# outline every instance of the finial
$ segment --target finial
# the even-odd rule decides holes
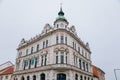
[[[60,3],[60,8],[62,11],[62,5],[64,4]]]
[[[60,16],[64,16],[64,12],[62,10],[62,3],[60,3],[60,12],[57,14]]]

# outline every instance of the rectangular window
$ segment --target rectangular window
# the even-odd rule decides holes
[[[78,47],[78,53],[80,53],[80,47]]]
[[[39,45],[38,43],[36,50],[37,53],[39,50]]]
[[[76,49],[76,42],[75,44],[75,51]]]
[[[26,55],[28,55],[28,49],[26,49]]]
[[[33,53],[33,47],[31,47],[31,53]]]
[[[88,63],[86,63],[86,69],[88,72]]]
[[[36,57],[35,60],[35,69],[37,67],[38,59],[38,57]]]
[[[75,64],[75,55],[74,57],[74,66]]]
[[[43,43],[43,50],[45,47],[45,40]]]
[[[43,66],[43,56],[41,56],[41,66]]]
[[[8,79],[8,76],[6,76],[6,79]]]
[[[61,55],[61,64],[64,64],[64,55]]]
[[[59,38],[58,40],[58,35],[56,38],[56,44],[58,44]]]
[[[73,50],[74,48],[74,41],[73,43]]]
[[[56,55],[56,64],[58,64],[58,55]]]
[[[83,69],[85,72],[85,62],[83,62]]]
[[[66,56],[66,65],[67,63],[67,54]]]
[[[61,36],[61,43],[64,43],[64,38],[65,37]]]
[[[29,70],[31,67],[31,58],[29,61]]]
[[[48,40],[46,40],[46,49],[48,46]]]
[[[79,67],[81,70],[81,60],[79,58]]]
[[[67,45],[67,37],[65,37],[65,42]]]
[[[47,55],[45,55],[45,61],[44,65],[46,66],[47,59]]]

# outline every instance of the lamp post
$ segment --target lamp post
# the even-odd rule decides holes
[[[114,69],[114,72],[116,80],[117,80],[117,76],[116,71],[120,70],[120,69]]]

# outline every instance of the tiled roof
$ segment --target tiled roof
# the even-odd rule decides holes
[[[14,70],[14,66],[9,66],[11,67],[8,67],[0,71],[0,75],[12,74]]]
[[[98,77],[99,77],[98,72],[98,70],[96,66],[92,65],[92,68],[93,76]]]

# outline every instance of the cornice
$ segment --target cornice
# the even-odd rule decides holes
[[[54,33],[59,32],[57,31],[62,31],[67,33],[75,39],[80,45],[90,53],[91,53],[91,52],[86,46],[83,42],[83,41],[79,40],[81,39],[79,38],[69,30],[65,29],[61,29],[60,28],[47,32],[41,36],[38,37],[33,39],[30,43],[30,41],[27,41],[25,45],[18,47],[17,50],[19,50],[28,46],[38,41],[39,41],[44,38],[53,34]]]

